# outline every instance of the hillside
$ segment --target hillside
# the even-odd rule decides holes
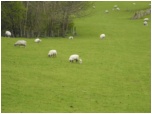
[[[72,41],[67,38],[39,38],[43,41],[38,44],[34,43],[34,39],[30,38],[8,38],[2,37],[1,40],[1,83],[1,112],[6,113],[10,112],[15,113],[37,113],[52,112],[57,113],[62,112],[71,113],[69,112],[78,113],[99,113],[127,113],[151,113],[151,76],[150,67],[151,57],[150,59],[151,51],[150,49],[151,45],[151,22],[150,15],[146,15],[149,19],[148,26],[143,26],[143,19],[146,17],[136,20],[132,20],[130,19],[138,9],[139,10],[149,8],[150,2],[136,2],[136,6],[132,4],[135,2],[104,2],[95,2],[95,6],[94,13],[87,17],[75,19],[75,25],[77,29],[77,37],[76,35]],[[70,55],[75,53],[80,55],[83,61],[82,64],[74,63],[70,63],[68,60]],[[26,48],[22,47],[15,47],[14,44],[19,39],[27,40],[27,44]],[[49,58],[47,55],[50,49],[57,49],[57,57],[53,58]],[[99,37],[101,33],[107,34],[105,38],[101,40]],[[117,5],[120,9],[120,11],[112,10],[114,5]],[[105,10],[109,10],[109,14],[105,14]]]

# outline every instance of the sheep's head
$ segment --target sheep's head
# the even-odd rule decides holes
[[[82,64],[82,59],[79,59],[79,63]]]

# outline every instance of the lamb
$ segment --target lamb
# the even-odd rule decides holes
[[[114,4],[114,8],[117,8],[119,6],[115,5]]]
[[[10,31],[6,31],[5,34],[8,38],[9,37],[11,36],[11,32]]]
[[[55,50],[50,50],[48,54],[48,57],[56,57],[57,55],[57,51]]]
[[[42,40],[38,38],[37,38],[33,41],[36,43],[40,43]]]
[[[118,7],[115,9],[119,11],[121,9]]]
[[[144,18],[144,21],[148,21],[150,19],[148,18]]]
[[[73,39],[74,37],[73,36],[69,36],[69,39]]]
[[[82,63],[82,59],[80,59],[78,54],[74,54],[69,57],[69,61],[72,63],[75,61],[80,63],[81,64]]]
[[[24,40],[19,40],[13,45],[16,46],[22,46],[26,47],[26,41]]]
[[[133,3],[133,5],[136,5],[136,3]]]
[[[97,7],[95,6],[91,6],[95,9]]]
[[[146,21],[143,22],[144,26],[148,26],[148,22]]]
[[[105,10],[105,13],[109,13],[109,11],[107,10]]]
[[[121,9],[116,5],[115,4],[113,10],[115,10],[115,9],[119,11]]]
[[[100,37],[101,39],[105,38],[105,34],[101,34]]]

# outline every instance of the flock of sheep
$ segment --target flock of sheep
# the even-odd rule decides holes
[[[74,54],[69,57],[69,62],[73,63],[74,62],[80,63],[81,64],[82,63],[82,59],[80,58],[78,54]],[[13,45],[16,46],[22,46],[26,47],[27,42],[24,40],[19,40]],[[55,50],[50,50],[48,53],[48,57],[56,57],[57,55],[57,51]],[[40,43],[42,40],[38,38],[37,38],[33,41],[36,43]],[[11,32],[10,31],[6,31],[5,34],[10,37],[11,36]],[[73,39],[73,36],[70,36],[69,39]]]
[[[82,63],[82,59],[80,58],[78,54],[74,54],[69,57],[69,61],[73,63],[75,60],[75,62],[79,62],[81,64]],[[48,57],[56,57],[57,55],[57,51],[55,50],[50,50],[48,54]]]
[[[69,61],[73,63],[75,60],[75,62],[79,62],[81,64],[82,63],[82,59],[80,58],[78,54],[74,54],[69,57]],[[57,53],[57,51],[55,50],[50,50],[48,54],[49,57],[56,57]]]
[[[144,24],[144,26],[148,26],[148,22],[149,18],[144,18],[143,26]],[[119,5],[114,5],[112,9],[112,10],[116,10],[119,11],[121,9],[117,6]],[[109,10],[105,10],[105,13],[109,13]],[[133,5],[136,5],[136,3],[133,3]],[[149,5],[151,5],[150,3]]]
[[[72,64],[75,60],[75,62],[79,62],[81,64],[82,63],[82,59],[80,58],[78,54],[74,54],[69,57],[69,62],[72,62]],[[13,45],[16,46],[22,46],[26,47],[26,43],[28,43],[24,40],[19,40]],[[48,54],[48,57],[56,57],[57,55],[57,51],[55,50],[50,50]],[[146,18],[145,18],[143,23],[145,27],[146,26],[148,25],[148,20],[150,19]],[[5,34],[7,37],[11,37],[11,32],[10,31],[6,31]],[[119,12],[120,8],[116,5],[115,4],[112,10],[118,10]],[[36,43],[40,43],[42,40],[38,38],[37,38],[33,41]],[[100,36],[100,40],[101,39],[105,38],[105,34],[101,34]],[[70,41],[71,39],[75,39],[74,38],[73,36],[69,36]],[[105,10],[105,13],[109,13],[109,11],[107,10]],[[137,5],[135,3],[132,4]],[[95,6],[92,7],[95,8]]]
[[[69,62],[73,63],[75,60],[75,62],[79,62],[81,64],[82,63],[82,59],[80,58],[78,54],[74,54],[69,57]],[[24,40],[19,40],[13,45],[16,46],[22,46],[26,47],[27,42]],[[48,54],[48,57],[56,57],[57,55],[57,51],[55,50],[50,50]],[[11,32],[10,31],[6,31],[5,34],[8,38],[9,37],[11,36]],[[33,41],[36,43],[40,43],[42,40],[38,38],[37,38]],[[100,37],[101,39],[105,38],[105,34],[101,34]],[[74,37],[73,36],[69,36],[69,39],[73,39]]]
[[[119,11],[120,11],[120,7],[119,9],[118,5],[113,5],[115,6],[111,9],[114,11],[114,10]],[[109,10],[105,10],[105,13],[109,13]]]

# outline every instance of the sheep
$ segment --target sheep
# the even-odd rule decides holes
[[[6,31],[5,34],[8,38],[9,37],[11,36],[11,32],[10,31]]]
[[[79,59],[79,63],[82,64],[82,59]]]
[[[148,21],[150,19],[148,18],[144,18],[144,21]]]
[[[136,5],[136,3],[133,3],[133,5]]]
[[[121,9],[116,5],[113,6],[115,7],[111,10],[115,10],[115,9],[119,11]]]
[[[109,13],[109,11],[107,10],[105,10],[105,13]]]
[[[56,57],[57,55],[57,51],[55,50],[50,50],[48,54],[48,57]]]
[[[117,8],[117,5],[114,5],[114,8]]]
[[[118,7],[115,9],[119,11],[121,9]]]
[[[80,59],[78,54],[74,54],[69,57],[69,61],[72,63],[75,61],[80,63],[81,64],[82,63],[82,59]]]
[[[26,41],[24,40],[19,40],[13,45],[16,46],[22,46],[26,47]]]
[[[33,41],[36,43],[38,43],[42,41],[41,39],[37,38]]]
[[[144,26],[148,26],[148,22],[146,21],[143,22]]]
[[[69,36],[69,39],[73,39],[74,37],[73,36]]]
[[[97,7],[95,6],[91,6],[95,9]]]
[[[105,38],[105,34],[101,34],[100,37],[101,39]]]

